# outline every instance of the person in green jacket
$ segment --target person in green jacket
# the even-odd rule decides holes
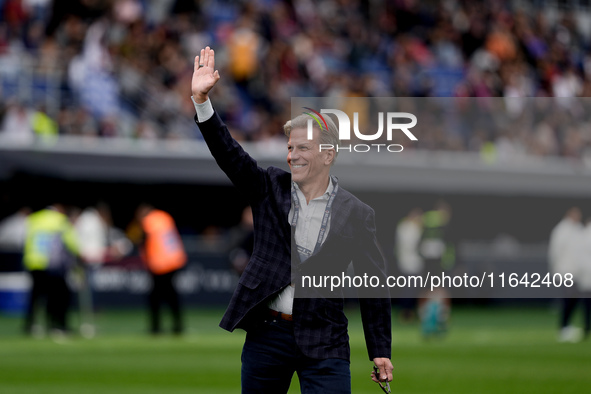
[[[35,324],[35,312],[41,300],[46,299],[47,326],[56,335],[62,335],[68,332],[67,319],[71,295],[66,281],[66,277],[69,270],[76,262],[78,254],[78,242],[74,228],[65,212],[65,207],[61,204],[54,204],[46,208],[33,213],[27,218],[27,227],[23,255],[23,265],[31,275],[32,285],[25,320],[25,333],[34,335],[42,333],[42,329],[40,325]]]

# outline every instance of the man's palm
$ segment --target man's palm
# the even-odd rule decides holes
[[[195,56],[194,70],[191,87],[192,92],[194,99],[198,102],[203,102],[207,100],[209,91],[210,91],[220,78],[218,71],[215,68],[215,55],[213,50],[208,47],[201,50],[200,56]]]

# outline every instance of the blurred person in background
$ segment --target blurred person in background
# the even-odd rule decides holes
[[[92,265],[98,265],[103,264],[106,256],[108,224],[101,214],[97,207],[91,206],[84,209],[75,222],[75,226],[78,234],[80,245],[80,254],[85,263]]]
[[[581,334],[579,329],[570,325],[572,316],[579,299],[576,293],[577,282],[578,278],[576,274],[578,262],[581,258],[581,241],[583,234],[582,214],[579,207],[571,207],[567,211],[563,218],[553,229],[550,235],[548,252],[549,268],[550,273],[554,274],[557,273],[562,275],[569,274],[573,275],[575,286],[564,289],[564,297],[562,300],[560,318],[560,330],[558,340],[561,342],[577,342],[580,338]]]
[[[100,202],[94,206],[86,207],[74,222],[79,239],[80,253],[83,263],[81,271],[81,282],[79,292],[79,298],[80,310],[82,318],[80,330],[83,337],[91,337],[95,336],[94,317],[94,308],[92,288],[92,280],[93,272],[106,262],[120,259],[131,251],[132,247],[131,242],[125,237],[121,231],[113,227],[110,208],[106,203]]]
[[[67,274],[75,264],[79,253],[79,247],[76,232],[66,213],[64,204],[57,203],[33,213],[27,218],[27,228],[23,256],[24,267],[29,271],[32,280],[32,284],[26,316],[24,329],[27,334],[37,336],[43,333],[41,326],[36,324],[35,313],[41,299],[46,299],[47,324],[55,339],[61,339],[69,332],[67,317],[71,301],[71,293],[66,280]]]
[[[206,46],[195,59],[191,90],[196,113],[195,120],[214,158],[236,187],[245,193],[253,210],[255,241],[253,253],[219,326],[229,331],[239,328],[248,331],[242,352],[241,393],[284,393],[288,391],[293,375],[297,372],[302,393],[351,392],[350,351],[343,292],[331,298],[323,297],[321,288],[306,294],[307,289],[296,285],[297,277],[314,269],[331,270],[346,269],[351,260],[356,270],[385,279],[385,262],[376,240],[374,211],[338,185],[336,178],[330,176],[330,169],[336,158],[336,150],[318,151],[319,139],[325,137],[338,146],[337,128],[332,121],[322,129],[314,127],[315,136],[312,142],[305,137],[306,114],[285,123],[284,132],[289,137],[287,159],[292,174],[275,167],[261,168],[232,137],[210,102],[208,94],[221,77],[215,67],[214,51]],[[372,298],[358,297],[369,357],[379,370],[371,373],[373,382],[392,381],[391,344],[391,303],[388,293],[371,291]]]
[[[421,332],[424,339],[428,339],[441,337],[447,332],[448,326],[448,321],[450,316],[451,304],[451,300],[447,291],[442,288],[437,288],[432,291],[426,292],[424,297],[419,300],[419,311],[418,311],[421,322]]]
[[[58,135],[58,126],[56,121],[55,121],[48,115],[44,106],[40,106],[37,110],[33,112],[31,122],[32,128],[35,135],[39,140],[47,142],[55,141]]]
[[[420,253],[425,261],[426,269],[433,273],[439,273],[452,270],[456,264],[455,244],[450,226],[452,215],[451,206],[446,202],[440,199],[435,205],[434,209],[424,213],[422,218],[423,222],[423,227],[422,238],[420,246]]]
[[[438,200],[432,210],[423,213],[423,229],[420,252],[425,262],[425,269],[432,275],[439,275],[443,272],[451,272],[456,266],[456,244],[450,224],[452,216],[451,206],[446,201]],[[427,338],[443,335],[447,330],[447,322],[449,318],[451,309],[451,300],[449,291],[442,287],[431,291],[424,292],[419,303],[419,314],[423,336]]]
[[[87,207],[74,221],[80,244],[80,254],[84,264],[80,273],[79,304],[81,316],[81,320],[80,331],[82,336],[89,338],[95,335],[92,292],[90,282],[91,270],[103,263],[106,255],[107,239],[107,225],[95,207]]]
[[[584,308],[583,317],[584,326],[583,331],[583,338],[588,339],[591,332],[591,218],[588,218],[581,238],[581,246],[582,248],[575,276],[576,280],[576,284],[580,293]]]
[[[86,263],[92,267],[101,265],[106,262],[115,261],[128,254],[133,247],[130,240],[126,237],[123,231],[113,226],[113,222],[109,205],[104,202],[100,202],[95,205],[86,207],[76,220],[75,225],[78,232],[82,257]]]
[[[180,335],[183,331],[183,321],[179,295],[175,287],[174,280],[179,270],[184,267],[187,261],[187,256],[181,239],[173,219],[169,213],[156,209],[151,205],[143,203],[139,205],[136,211],[135,218],[140,225],[143,232],[143,241],[140,249],[140,253],[152,278],[152,287],[148,297],[150,316],[150,332],[155,335],[161,333],[161,316],[160,307],[162,303],[167,303],[172,313],[173,323],[172,332]]]
[[[30,207],[22,207],[10,215],[0,220],[0,272],[20,272],[23,270],[22,263],[23,249],[26,236],[26,228],[27,218],[31,211]],[[26,284],[21,287],[23,291],[26,291]],[[0,196],[0,201],[3,199]]]
[[[419,246],[422,238],[423,226],[423,211],[419,208],[413,208],[399,223],[396,230],[395,253],[400,273],[405,276],[416,275],[420,275],[424,274],[425,264],[419,252]],[[416,311],[417,289],[409,286],[404,289],[400,300],[401,308],[401,320],[408,322],[413,321],[416,317]]]
[[[26,226],[27,218],[31,211],[30,207],[21,207],[19,210],[0,221],[0,249],[14,251],[22,251],[26,235]]]
[[[8,106],[0,127],[0,137],[6,138],[10,142],[22,145],[26,145],[32,143],[35,139],[35,135],[33,131],[32,122],[33,111],[29,109],[23,104],[17,101],[11,101]]]

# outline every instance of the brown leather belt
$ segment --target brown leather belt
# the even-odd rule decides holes
[[[269,308],[269,313],[272,317],[279,318],[286,321],[293,321],[293,315],[280,312],[270,309]]]

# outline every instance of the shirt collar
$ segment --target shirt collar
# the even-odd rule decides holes
[[[334,180],[332,176],[330,176],[329,179],[329,183],[325,192],[320,196],[315,199],[322,198],[329,198],[335,187]],[[300,189],[298,184],[296,182],[292,182],[297,192],[302,193]]]

